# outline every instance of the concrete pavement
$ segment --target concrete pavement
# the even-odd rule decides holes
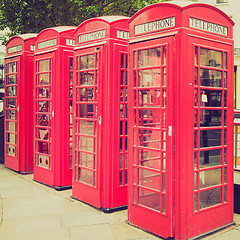
[[[5,168],[3,164],[0,164],[0,240],[93,240],[160,240],[160,238],[141,230],[131,226],[126,223],[127,215],[127,210],[106,214],[86,204],[71,198],[71,190],[57,191],[51,188],[35,182],[32,179],[32,175],[21,175]],[[235,225],[206,237],[201,239],[223,240],[240,239],[240,215],[235,214]]]

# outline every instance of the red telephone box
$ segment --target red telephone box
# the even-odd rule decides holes
[[[37,34],[24,34],[22,35],[12,37],[6,44],[5,71],[5,166],[18,172],[23,173],[29,173],[33,171],[33,109],[33,65],[34,41]]]
[[[127,205],[127,95],[127,54],[128,32],[128,18],[120,16],[106,16],[98,18],[87,20],[78,27],[75,32],[74,64],[75,68],[74,81],[73,108],[73,146],[74,152],[73,156],[74,160],[73,179],[73,197],[90,204],[105,211],[110,211]]]
[[[35,40],[34,69],[34,138],[34,180],[52,186],[56,189],[63,189],[72,186],[72,89],[73,67],[73,47],[74,43],[73,34],[75,27],[64,26],[46,29],[39,33]]]
[[[213,6],[197,3],[193,4],[189,3],[159,3],[145,8],[134,15],[129,21],[130,37],[129,41],[130,67],[129,72],[130,76],[128,96],[129,112],[129,146],[128,150],[129,164],[129,207],[128,218],[130,223],[165,238],[172,237],[176,239],[189,239],[228,225],[233,223],[233,51],[233,22],[228,16]]]

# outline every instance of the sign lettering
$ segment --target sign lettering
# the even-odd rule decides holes
[[[117,30],[117,36],[118,38],[127,39],[129,38],[129,33],[126,31]]]
[[[104,38],[105,36],[105,30],[102,30],[94,32],[83,34],[84,35],[79,35],[78,40],[80,42],[88,41],[92,40],[101,39],[99,38]]]
[[[163,19],[152,22],[144,23],[145,24],[136,25],[134,31],[135,29],[135,34],[140,34],[149,32],[153,31],[160,30],[172,27],[176,26],[175,25],[175,17],[171,17],[169,18]]]
[[[66,45],[73,46],[74,46],[74,39],[66,39]]]
[[[12,53],[20,51],[22,51],[22,45],[19,45],[15,46],[8,48],[8,53]]]
[[[213,33],[215,33],[226,36],[228,35],[228,27],[227,27],[220,25],[205,21],[199,19],[193,18],[190,17],[190,21],[189,23],[190,27],[197,29],[199,29],[207,31]]]
[[[56,45],[56,39],[50,39],[52,40],[48,40],[43,42],[38,43],[38,49],[40,49],[53,46]]]

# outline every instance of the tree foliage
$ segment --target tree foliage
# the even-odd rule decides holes
[[[71,26],[77,26],[84,21],[90,18],[106,15],[116,15],[131,16],[142,8],[152,3],[158,2],[155,0],[81,0],[0,0],[0,28],[3,29],[8,28],[10,31],[10,35],[29,33],[37,33],[46,28],[57,26],[62,26],[66,25]]]

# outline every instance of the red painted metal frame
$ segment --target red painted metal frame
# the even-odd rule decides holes
[[[71,187],[72,183],[72,135],[72,106],[71,108],[72,92],[73,62],[73,32],[76,27],[62,26],[43,30],[38,35],[35,42],[34,67],[34,180],[53,187],[60,190],[66,188]]]
[[[214,7],[205,4],[195,3],[181,3],[177,4],[167,3],[160,3],[146,7],[133,16],[129,21],[130,37],[129,43],[130,65],[129,73],[131,81],[129,88],[129,159],[129,209],[128,218],[130,223],[165,238],[170,237],[177,239],[190,239],[233,223],[233,98],[233,27],[233,22],[227,15]],[[140,195],[135,190],[136,185],[142,188],[142,183],[138,175],[140,170],[134,171],[135,162],[140,156],[134,155],[133,148],[142,148],[135,142],[134,130],[135,126],[134,101],[138,101],[134,96],[134,51],[162,46],[164,43],[168,48],[167,82],[173,86],[166,95],[167,108],[171,113],[166,120],[167,137],[167,146],[171,143],[174,151],[170,152],[171,156],[167,160],[166,166],[168,165],[173,169],[169,169],[172,180],[166,183],[166,189],[172,191],[166,202],[166,207],[169,211],[165,221],[161,211],[137,202]],[[198,58],[200,58],[200,50],[218,52],[221,56],[222,65],[212,67],[195,64],[195,46],[198,51]],[[212,33],[202,30],[195,29],[189,25],[190,17],[227,27],[229,32],[224,36],[216,33]],[[146,24],[143,31],[135,35],[135,26],[171,17],[175,17],[174,25],[167,28],[150,31],[151,26]],[[201,68],[210,71],[217,71],[222,74],[219,86],[200,85],[200,74]],[[204,207],[199,204],[199,197],[201,192],[212,191],[215,189],[219,189],[220,202],[208,205]],[[220,152],[217,165],[206,167],[200,166],[200,151],[207,152],[213,151]],[[195,105],[194,102],[207,101],[199,94],[202,90],[208,92],[219,92],[220,96],[219,105]],[[200,112],[220,112],[220,120],[212,126],[200,125],[201,116]],[[207,174],[206,170],[220,172],[219,182],[203,187],[200,182],[200,174]],[[200,145],[203,135],[202,131],[214,131],[220,133],[219,144]],[[224,85],[224,76],[227,76],[227,85]],[[169,44],[169,38],[173,38],[173,44]],[[169,136],[173,136],[172,142],[168,142]],[[227,66],[223,64],[224,57],[226,58]],[[198,125],[194,126],[194,120],[198,120]],[[194,175],[198,176],[194,186]],[[195,139],[200,142],[194,146]],[[199,73],[195,76],[195,67]],[[209,101],[214,96],[209,94]],[[199,91],[195,98],[195,90]],[[200,135],[194,135],[195,130]],[[139,170],[143,166],[137,165]],[[163,184],[162,179],[158,184]],[[193,195],[197,196],[195,200]],[[199,85],[196,85],[197,80]]]
[[[37,34],[25,34],[12,37],[6,44],[5,71],[5,146],[5,166],[18,172],[23,173],[31,173],[33,170],[33,106],[33,67],[34,41]]]
[[[127,146],[127,111],[126,107],[127,95],[127,56],[128,18],[119,16],[108,16],[88,20],[81,24],[75,31],[74,66],[74,73],[73,116],[73,160],[74,164],[73,173],[73,197],[90,204],[105,211],[111,211],[117,208],[127,205],[127,150],[125,146]],[[83,67],[85,59],[95,59],[92,66]],[[94,129],[90,135],[84,130],[87,126]],[[94,75],[94,82],[90,83],[90,74],[91,70]],[[92,151],[89,144],[93,144],[94,149]],[[84,80],[83,76],[87,76],[88,80]],[[89,120],[94,123],[90,127]],[[102,33],[97,38],[97,33]],[[89,118],[89,113],[94,114]],[[86,108],[87,113],[83,110]],[[85,125],[82,124],[84,120]]]

